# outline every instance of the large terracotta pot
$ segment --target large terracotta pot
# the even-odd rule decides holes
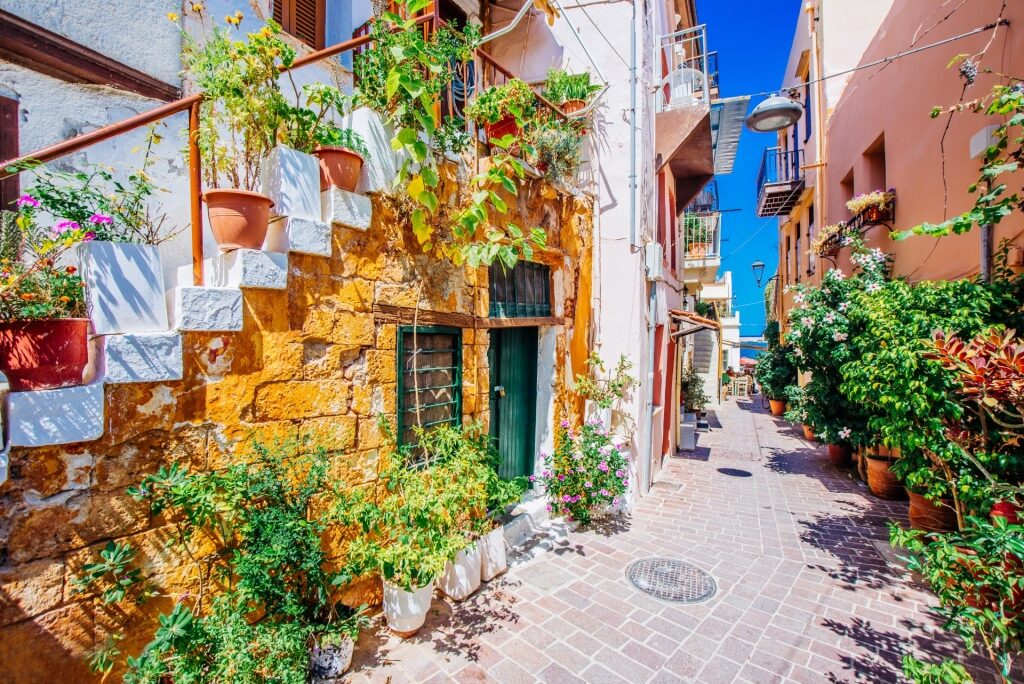
[[[511,135],[517,138],[519,137],[521,130],[513,115],[508,115],[496,123],[486,123],[484,127],[488,142],[492,139],[500,139],[507,135]]]
[[[803,433],[806,440],[811,442],[815,441],[815,436],[812,427],[806,424],[802,424]]]
[[[905,491],[899,480],[891,471],[892,459],[883,456],[867,453],[867,480],[869,488],[875,496],[887,500],[898,500],[904,498]]]
[[[567,114],[573,113],[581,110],[585,108],[587,104],[586,101],[575,99],[565,101],[560,107],[563,112]]]
[[[207,204],[212,233],[222,251],[230,251],[241,248],[261,249],[267,234],[270,210],[273,206],[272,200],[264,194],[238,189],[214,189],[203,193],[203,199]]]
[[[320,161],[320,187],[322,191],[335,187],[351,192],[355,191],[358,185],[364,161],[363,157],[357,153],[344,147],[318,147],[312,152]]]
[[[787,403],[785,400],[769,399],[770,409],[772,416],[782,416],[785,412]]]
[[[17,321],[0,323],[0,368],[6,375],[12,391],[24,391],[52,389],[82,384],[84,370],[88,362],[88,337],[89,319],[85,318]]]
[[[849,466],[852,461],[852,450],[848,445],[834,444],[828,444],[828,459],[833,465],[840,466]]]
[[[939,502],[934,502],[915,492],[908,490],[910,502],[909,513],[910,525],[916,529],[935,532],[952,531],[957,528],[957,520],[955,511],[951,500],[944,499]]]

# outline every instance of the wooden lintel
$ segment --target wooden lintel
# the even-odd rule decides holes
[[[16,63],[65,81],[110,86],[162,101],[173,101],[181,96],[180,89],[71,40],[66,37],[38,26],[12,13],[0,10],[0,58]]]
[[[412,325],[416,323],[421,326],[444,326],[468,329],[484,329],[499,328],[555,326],[564,324],[564,318],[558,317],[510,318],[499,318],[479,317],[468,314],[441,312],[422,310],[417,311],[412,308],[393,305],[376,304],[373,311],[376,322],[404,325]]]

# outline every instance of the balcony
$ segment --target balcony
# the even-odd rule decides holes
[[[719,202],[719,197],[717,181],[713,179],[707,183],[687,206],[684,211],[688,214],[696,214],[714,212],[720,211]]]
[[[683,234],[683,257],[684,269],[717,270],[721,259],[721,214],[716,211],[699,213],[684,213],[681,218]]]
[[[765,150],[757,181],[758,200],[757,205],[757,217],[772,217],[786,214],[796,205],[805,186],[805,180],[803,171],[804,151],[800,149],[786,151],[776,146]]]
[[[708,53],[706,49],[706,30],[704,25],[660,36],[656,50],[655,60],[664,75],[661,83],[655,94],[656,113],[682,108],[699,107],[707,108],[718,90],[717,53]]]

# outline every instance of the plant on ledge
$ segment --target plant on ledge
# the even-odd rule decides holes
[[[542,173],[547,180],[554,182],[571,182],[575,180],[581,163],[580,151],[583,138],[582,131],[582,124],[576,121],[565,121],[552,117],[549,121],[531,127],[525,138],[531,151],[528,155],[528,160]]]
[[[576,375],[574,391],[577,395],[587,400],[592,401],[601,409],[608,409],[617,401],[625,397],[626,393],[636,380],[629,372],[633,365],[625,355],[621,355],[613,373],[606,378],[600,376],[606,372],[604,362],[596,352],[592,352],[587,360],[589,373]]]
[[[846,202],[847,209],[855,216],[864,214],[869,221],[877,221],[890,215],[895,201],[895,193],[892,189],[888,191],[876,190],[871,192],[858,195]]]
[[[828,256],[834,253],[834,246],[836,246],[836,241],[844,232],[846,228],[845,223],[829,224],[823,227],[816,232],[810,243],[808,253],[819,257]]]
[[[513,78],[500,85],[492,86],[478,94],[465,110],[466,116],[478,124],[495,126],[503,123],[500,134],[496,135],[487,134],[489,138],[498,137],[507,133],[514,133],[532,119],[536,112],[536,95],[530,86],[518,78]]]
[[[579,74],[570,74],[560,69],[550,69],[544,85],[543,95],[554,104],[563,107],[564,111],[571,112],[582,109],[601,88],[599,84],[592,84],[590,75],[587,71]]]
[[[539,477],[530,476],[531,481],[538,481],[550,499],[549,505],[557,512],[585,525],[590,523],[594,515],[618,505],[628,486],[629,464],[619,449],[613,443],[599,421],[586,422],[578,431],[571,430],[567,422],[562,422],[558,435],[554,454],[545,461],[545,469]]]

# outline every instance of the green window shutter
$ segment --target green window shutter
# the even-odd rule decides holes
[[[499,263],[492,264],[489,269],[489,317],[506,318],[519,318],[548,317],[552,315],[551,298],[551,274],[549,266],[537,263],[520,261],[511,269],[507,269]]]
[[[415,454],[416,438],[414,429],[417,425],[425,429],[444,424],[460,424],[462,414],[462,333],[457,328],[401,326],[398,330],[397,338],[398,378],[397,425],[399,446],[410,446]]]

